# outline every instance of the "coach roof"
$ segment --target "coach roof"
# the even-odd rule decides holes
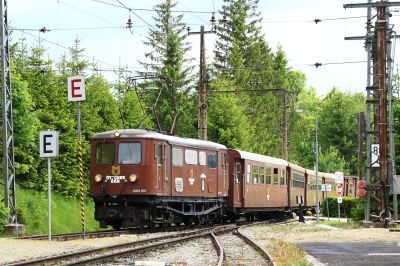
[[[236,150],[240,155],[241,158],[244,159],[260,162],[267,163],[279,166],[288,166],[288,162],[282,159],[272,157],[258,154],[248,152],[237,150]]]
[[[120,133],[118,138],[124,139],[122,138],[131,138],[150,139],[161,140],[166,141],[174,145],[186,146],[200,148],[210,149],[227,150],[226,146],[216,143],[209,141],[194,139],[162,134],[157,132],[140,129],[123,129],[119,130],[115,130],[98,133],[93,136],[92,139],[111,139],[116,138],[116,132]]]

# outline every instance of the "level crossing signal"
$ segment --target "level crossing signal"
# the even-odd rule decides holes
[[[364,180],[360,180],[358,181],[357,182],[357,186],[358,190],[357,195],[362,198],[366,196],[366,181]]]

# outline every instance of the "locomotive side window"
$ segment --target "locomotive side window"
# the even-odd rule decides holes
[[[216,153],[209,153],[208,156],[208,168],[211,169],[216,169],[217,167],[217,157]]]
[[[264,184],[265,178],[264,167],[260,167],[260,171],[259,169],[260,175],[260,184]]]
[[[140,164],[141,162],[141,143],[136,143],[132,142],[128,143],[122,143],[122,141],[119,145],[118,154],[118,163],[121,164]]]
[[[281,179],[280,185],[283,186],[285,185],[286,175],[286,170],[281,170],[281,177],[280,181]]]
[[[276,168],[273,169],[274,181],[274,185],[278,185],[279,184],[278,175],[278,169]]]
[[[180,166],[180,168],[183,164],[183,153],[182,149],[174,148],[172,148],[172,160],[173,166]]]
[[[115,149],[115,143],[111,142],[101,142],[97,143],[96,144],[96,164],[112,164],[114,163]]]
[[[193,150],[185,150],[185,162],[186,164],[197,165],[197,151]]]
[[[271,168],[268,167],[266,170],[266,184],[270,185],[271,183]]]
[[[258,173],[258,167],[255,163],[253,166],[253,184],[258,184],[258,176],[259,178]]]
[[[162,161],[162,151],[161,144],[155,144],[155,158],[157,162],[157,165],[161,165],[162,164],[161,159]]]
[[[202,166],[206,165],[206,153],[202,151],[200,151],[199,154],[199,164]]]

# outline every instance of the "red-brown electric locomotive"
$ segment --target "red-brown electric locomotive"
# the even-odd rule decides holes
[[[92,138],[91,145],[90,193],[95,203],[95,219],[99,221],[102,228],[110,225],[114,228],[172,223],[202,223],[236,219],[245,215],[248,219],[269,217],[279,212],[290,212],[297,209],[296,196],[300,196],[304,199],[303,206],[310,208],[315,207],[316,201],[315,187],[316,183],[316,173],[281,159],[227,148],[223,145],[213,142],[167,135],[140,129],[124,129],[98,133]],[[334,183],[333,174],[318,172],[318,183]],[[319,192],[319,199],[333,195],[333,192]]]

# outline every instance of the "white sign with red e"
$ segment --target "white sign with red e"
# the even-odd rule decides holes
[[[85,92],[85,80],[83,76],[74,76],[68,78],[68,101],[85,101],[86,97]]]

